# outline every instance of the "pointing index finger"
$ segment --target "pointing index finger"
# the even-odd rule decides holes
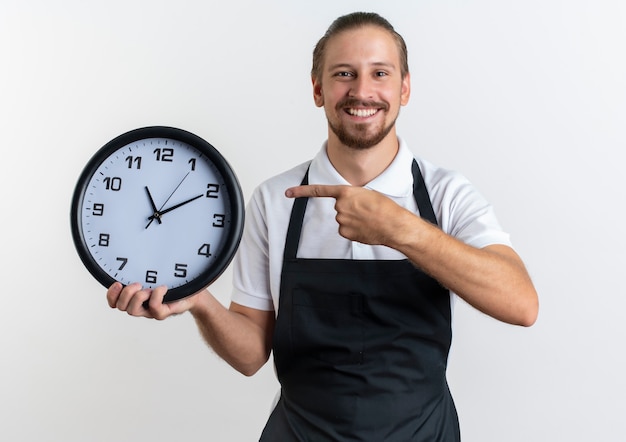
[[[347,186],[339,185],[302,185],[300,186],[292,187],[286,190],[285,195],[290,198],[309,197],[331,197],[336,198],[340,195],[342,188]]]

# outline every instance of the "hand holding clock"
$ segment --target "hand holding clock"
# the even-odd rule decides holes
[[[194,295],[212,283],[228,266],[239,244],[243,228],[244,210],[243,196],[235,174],[221,154],[206,141],[189,132],[171,127],[151,126],[130,131],[113,139],[96,152],[84,168],[77,182],[72,200],[71,221],[73,240],[82,262],[96,279],[111,291],[108,296],[109,302],[127,309],[153,299],[168,303]],[[163,216],[185,206],[185,216]],[[174,204],[170,203],[175,194],[184,190],[185,195]],[[164,188],[172,189],[165,201],[160,200]],[[160,317],[172,313],[168,307],[155,314]],[[151,224],[159,224],[150,230]],[[179,306],[171,308],[177,312]]]
[[[124,286],[120,282],[115,282],[108,289],[106,295],[108,305],[112,308],[125,312],[131,316],[142,317],[160,320],[164,320],[168,317],[184,313],[192,308],[200,292],[171,303],[164,303],[163,301],[168,290],[166,286],[159,286],[153,289],[147,288],[143,288],[140,283],[134,283]]]
[[[217,353],[242,373],[250,376],[267,361],[271,350],[271,339],[275,317],[272,311],[265,312],[233,304],[227,309],[206,288],[221,275],[233,257],[242,235],[245,208],[241,189],[234,173],[226,161],[214,147],[194,134],[171,127],[153,126],[133,130],[117,137],[98,150],[83,169],[75,188],[71,208],[71,224],[73,240],[80,258],[87,269],[107,290],[107,305],[133,315],[161,320],[188,310],[202,326],[200,331]],[[190,192],[184,201],[168,207],[169,197],[159,209],[150,190],[172,186],[171,198],[184,181]],[[173,216],[164,221],[161,216],[183,206],[187,207],[185,216]],[[145,199],[137,200],[137,195],[147,195],[151,217],[147,217]],[[160,227],[146,230],[146,218],[150,224],[155,218]]]

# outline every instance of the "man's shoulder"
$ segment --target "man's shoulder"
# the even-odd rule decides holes
[[[430,190],[436,188],[446,188],[462,186],[468,183],[467,179],[461,172],[439,165],[435,164],[419,156],[413,156],[418,165],[426,186]]]

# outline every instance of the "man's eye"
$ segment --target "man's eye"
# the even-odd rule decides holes
[[[341,77],[348,77],[352,75],[350,72],[343,71],[345,72],[338,72],[337,71],[336,76]]]
[[[387,75],[387,73],[383,71],[379,71],[374,74],[378,77],[383,77]]]

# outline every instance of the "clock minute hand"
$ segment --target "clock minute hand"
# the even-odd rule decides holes
[[[177,204],[168,208],[164,210],[158,211],[154,214],[147,218],[150,220],[152,220],[156,218],[158,219],[159,218],[163,215],[191,202],[203,196],[202,194],[201,194],[194,197]]]

